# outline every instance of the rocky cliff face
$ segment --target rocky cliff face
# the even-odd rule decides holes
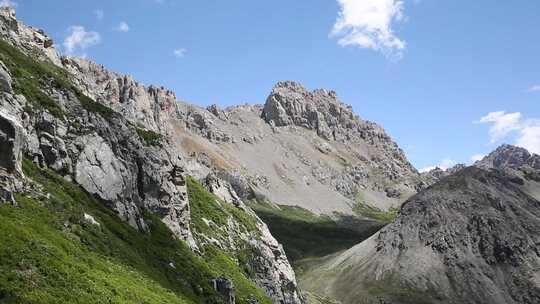
[[[0,12],[0,73],[2,128],[0,139],[7,158],[19,157],[20,151],[40,166],[49,168],[82,186],[85,190],[101,199],[124,220],[143,232],[149,227],[142,214],[148,211],[159,216],[178,238],[184,240],[197,252],[199,245],[193,236],[189,201],[186,185],[186,175],[190,174],[203,179],[216,167],[207,162],[208,156],[198,151],[194,154],[184,136],[196,138],[193,125],[203,121],[197,115],[184,116],[183,105],[177,102],[174,93],[163,88],[142,86],[130,77],[107,71],[104,67],[83,59],[60,57],[55,50],[53,41],[42,31],[25,25],[16,19],[14,10],[1,7]],[[253,253],[260,268],[255,268],[254,281],[277,303],[301,303],[293,272],[283,251],[262,223],[258,228],[260,237],[251,239],[258,251]],[[5,178],[1,172],[2,197],[13,200],[11,193],[18,190],[18,186]],[[233,228],[228,232],[232,237],[239,236],[242,232]],[[247,209],[238,211],[248,217],[257,218]],[[206,132],[203,142],[212,137]],[[9,178],[14,172],[6,172]],[[21,139],[24,132],[26,140]]]
[[[382,301],[390,303],[535,303],[540,301],[539,241],[540,222],[539,181],[530,176],[517,176],[501,170],[486,170],[475,167],[469,167],[447,177],[408,200],[403,206],[396,220],[371,238],[325,263],[308,277],[314,280],[306,285],[311,291],[320,288],[326,294],[348,303],[357,303],[355,299],[365,299],[366,303],[378,303]],[[502,169],[530,162],[532,156],[515,147],[504,146],[486,158],[489,164],[499,164]],[[516,155],[507,152],[511,150],[521,152]]]

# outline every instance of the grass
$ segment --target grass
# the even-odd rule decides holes
[[[257,220],[242,210],[228,203],[220,201],[216,196],[209,192],[197,181],[191,177],[187,176],[187,182],[188,194],[190,202],[193,228],[199,232],[211,235],[216,233],[215,229],[210,228],[203,219],[209,220],[213,222],[218,226],[226,226],[229,218],[232,217],[241,223],[242,229],[246,232],[253,232],[257,231]]]
[[[13,79],[13,88],[15,93],[24,95],[31,105],[40,110],[46,110],[55,117],[63,119],[65,115],[64,111],[60,105],[54,100],[44,93],[43,88],[47,86],[52,86],[58,88],[70,87],[66,79],[65,73],[51,63],[45,62],[40,62],[27,56],[3,40],[0,40],[0,58],[10,71]]]
[[[391,208],[387,211],[382,210],[378,208],[371,206],[364,201],[363,194],[360,192],[358,192],[355,197],[355,203],[352,208],[354,213],[359,216],[377,220],[386,223],[388,223],[394,220],[398,214],[399,210],[398,208]]]
[[[378,303],[383,299],[392,303],[394,302],[406,304],[431,304],[440,302],[443,299],[434,300],[433,293],[419,291],[402,285],[398,283],[390,277],[380,281],[365,282],[365,289],[370,298],[376,298]]]
[[[76,186],[50,171],[39,169],[29,161],[24,161],[24,172],[49,193],[49,197],[30,194],[17,194],[18,206],[4,205],[0,206],[0,285],[0,303],[222,303],[223,299],[213,289],[208,281],[215,276],[214,266],[193,253],[183,242],[177,240],[166,226],[157,218],[151,214],[144,215],[149,226],[149,233],[141,233],[123,222],[100,202]],[[101,225],[89,225],[84,219],[84,213],[92,215]]]
[[[384,211],[380,209],[373,207],[361,202],[356,202],[353,207],[353,212],[359,216],[365,217],[377,220],[383,222],[388,223],[394,220],[399,212],[399,208],[392,208],[388,211]]]
[[[29,103],[25,108],[26,113],[32,114],[37,111],[47,111],[52,115],[61,119],[65,119],[66,113],[59,103],[46,94],[47,89],[51,87],[66,92],[71,91],[75,94],[85,109],[89,112],[96,113],[106,119],[110,119],[115,112],[106,106],[96,102],[84,94],[77,88],[72,83],[68,72],[56,66],[50,62],[36,60],[26,55],[5,41],[0,39],[0,58],[7,66],[13,78],[13,88],[16,94],[24,95]]]
[[[236,250],[228,251],[211,244],[202,246],[203,256],[210,266],[215,276],[224,276],[231,279],[234,283],[237,303],[248,303],[249,299],[256,299],[260,303],[271,303],[270,299],[255,284],[252,280],[254,276],[253,269],[254,258],[257,254],[256,248],[245,240],[235,235],[239,233],[247,234],[257,238],[259,234],[256,218],[248,214],[244,211],[228,203],[221,201],[214,195],[208,192],[201,184],[191,177],[187,177],[187,185],[192,221],[192,228],[196,238],[204,237],[216,239],[223,243],[227,243],[232,236]],[[221,229],[228,226],[231,219],[238,224],[239,232],[229,235],[227,230]],[[211,226],[207,225],[208,220],[212,222]]]
[[[90,98],[83,94],[77,91],[76,92],[76,93],[80,102],[83,107],[84,108],[89,112],[97,114],[101,116],[105,119],[110,120],[116,112],[115,112],[110,108],[100,103],[96,102]]]
[[[145,129],[137,127],[136,128],[137,133],[146,146],[158,146],[163,137],[162,135],[157,133],[150,130]]]
[[[305,209],[299,207],[285,206],[275,206],[262,202],[253,202],[249,205],[268,226],[273,236],[282,244],[287,255],[294,267],[298,266],[298,262],[303,259],[320,257],[340,251],[349,248],[362,241],[377,231],[380,227],[373,226],[365,231],[361,232],[339,226],[336,222],[325,216],[318,216]]]

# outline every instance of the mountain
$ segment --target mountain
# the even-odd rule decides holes
[[[540,219],[540,182],[538,178],[537,155],[531,155],[524,149],[511,146],[502,146],[474,166],[463,169],[442,179],[405,202],[395,220],[369,239],[340,254],[328,258],[300,279],[304,288],[332,297],[346,303],[457,303],[537,303],[540,299],[539,245]]]
[[[125,301],[132,289],[127,289],[115,298],[109,295],[111,282],[99,281],[96,286],[77,285],[82,278],[69,271],[61,273],[42,255],[30,258],[24,254],[34,251],[29,246],[39,240],[49,240],[39,246],[55,248],[57,254],[73,259],[77,254],[87,259],[70,265],[73,269],[84,272],[89,266],[90,256],[99,255],[101,266],[113,260],[121,270],[115,280],[127,282],[123,275],[132,271],[151,288],[134,295],[144,302],[166,291],[170,301],[216,302],[216,295],[225,302],[252,303],[304,303],[287,255],[295,261],[344,249],[367,238],[391,219],[402,202],[430,184],[408,161],[400,148],[379,125],[360,118],[331,91],[321,89],[309,91],[297,82],[287,81],[276,83],[264,105],[240,105],[222,109],[216,105],[205,108],[179,100],[174,92],[163,87],[142,85],[130,76],[110,71],[103,66],[86,59],[59,55],[53,41],[44,31],[18,21],[13,8],[0,8],[0,105],[2,152],[0,179],[3,219],[14,246],[1,252],[11,262],[2,265],[7,283],[0,290],[0,300],[32,301],[48,291],[69,303],[78,292],[94,293],[101,299]],[[35,270],[40,265],[56,276],[64,276],[72,282],[56,287],[52,276],[40,275],[33,280],[22,276],[27,269]],[[22,270],[13,266],[21,263],[18,257],[33,261]],[[47,221],[35,217],[34,209],[53,220]],[[184,280],[192,272],[201,274],[191,282]],[[17,225],[24,218],[36,226]],[[187,259],[180,261],[175,250]],[[28,235],[20,230],[34,228]],[[285,250],[273,235],[286,245]]]
[[[94,302],[198,303],[302,303],[293,271],[282,248],[255,213],[240,201],[229,201],[210,192],[222,193],[231,186],[219,177],[193,179],[190,160],[185,157],[186,142],[175,141],[176,127],[185,124],[173,93],[163,88],[142,86],[126,76],[120,76],[88,61],[58,56],[52,40],[41,30],[28,26],[17,20],[13,8],[0,8],[0,144],[2,155],[0,163],[0,198],[8,204],[0,204],[3,246],[0,250],[0,302],[17,303]],[[102,74],[90,74],[95,67]],[[205,187],[212,180],[215,187]]]

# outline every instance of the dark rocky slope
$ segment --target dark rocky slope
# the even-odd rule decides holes
[[[539,303],[540,296],[540,202],[530,194],[525,185],[540,187],[537,181],[506,174],[502,171],[469,167],[447,177],[408,200],[403,206],[396,220],[368,240],[327,261],[302,280],[308,290],[315,290],[346,303],[454,303]]]

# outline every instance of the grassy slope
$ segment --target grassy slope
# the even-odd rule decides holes
[[[267,225],[274,236],[283,245],[288,257],[292,262],[295,267],[301,259],[320,257],[340,251],[349,248],[365,239],[375,232],[380,227],[375,227],[364,232],[360,232],[345,228],[340,226],[329,218],[322,216],[318,216],[305,209],[299,207],[285,206],[273,206],[266,203],[254,202],[249,205]]]
[[[214,276],[207,263],[193,253],[183,242],[176,240],[170,231],[156,218],[149,214],[146,217],[150,228],[148,233],[141,233],[124,223],[115,215],[104,207],[104,203],[95,199],[77,186],[64,180],[53,172],[40,170],[28,161],[24,161],[25,174],[33,179],[48,193],[49,197],[25,194],[17,195],[18,206],[0,205],[0,285],[0,302],[14,303],[219,303],[223,300],[213,290],[208,281]],[[99,226],[87,223],[84,219],[84,213],[90,214],[99,222]]]
[[[400,210],[397,208],[391,208],[387,211],[382,210],[372,206],[366,201],[362,192],[358,192],[355,196],[355,203],[353,206],[353,212],[357,215],[363,217],[374,219],[383,222],[388,223],[394,220]]]
[[[190,204],[192,220],[192,227],[195,234],[204,234],[205,236],[220,240],[230,237],[218,228],[228,226],[228,219],[233,217],[240,225],[240,230],[245,233],[253,233],[257,234],[257,222],[255,218],[230,204],[221,201],[214,195],[210,193],[199,183],[192,178],[188,177],[187,182]],[[216,276],[225,276],[233,280],[236,290],[236,299],[238,303],[245,303],[251,298],[255,298],[261,303],[272,303],[265,294],[251,281],[252,273],[250,262],[253,257],[254,249],[247,242],[237,239],[235,241],[238,249],[233,252],[227,252],[214,245],[207,245],[202,248],[204,258],[208,263]],[[211,221],[217,225],[212,227],[207,225],[204,219]]]

